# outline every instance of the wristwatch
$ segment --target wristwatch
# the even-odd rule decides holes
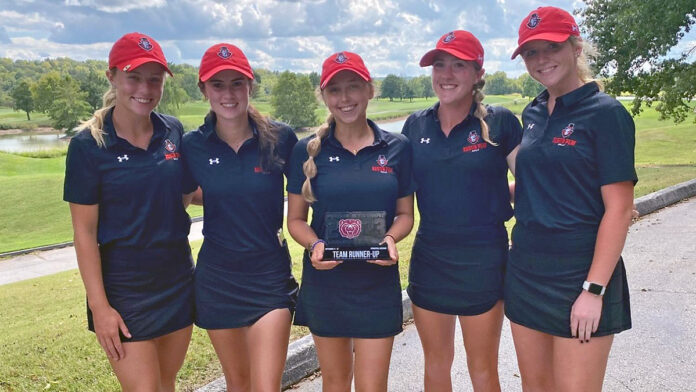
[[[606,287],[596,283],[587,281],[584,281],[582,288],[592,294],[600,296],[603,296],[605,292],[606,288]]]

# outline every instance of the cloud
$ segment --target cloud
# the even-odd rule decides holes
[[[2,26],[0,26],[0,43],[6,44],[10,44],[11,42],[11,41],[4,27]]]

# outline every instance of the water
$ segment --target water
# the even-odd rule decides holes
[[[68,142],[66,139],[60,139],[64,134],[57,135],[55,134],[15,134],[11,135],[0,135],[0,151],[7,152],[25,152],[49,149],[64,147]]]
[[[378,124],[380,128],[381,128],[389,132],[398,133],[400,133],[402,129],[405,122],[405,120],[398,120],[398,121],[383,123]]]

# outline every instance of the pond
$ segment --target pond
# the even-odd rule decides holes
[[[400,120],[396,121],[383,123],[378,124],[380,128],[381,128],[389,132],[398,133],[400,133],[406,120]]]
[[[68,139],[60,139],[65,134],[29,134],[26,133],[22,134],[0,135],[0,151],[7,152],[25,152],[43,150],[63,147],[68,144]]]

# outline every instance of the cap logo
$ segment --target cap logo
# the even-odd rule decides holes
[[[537,13],[533,13],[530,17],[526,25],[528,28],[532,29],[536,28],[541,21],[541,19],[538,15]]]
[[[225,59],[227,59],[231,57],[232,55],[232,53],[226,46],[222,46],[219,50],[217,54],[220,58]]]
[[[153,46],[152,45],[146,37],[141,37],[139,40],[138,46],[147,51],[148,51],[152,50]]]
[[[338,53],[335,59],[335,62],[341,64],[342,64],[349,60],[348,59],[343,52],[339,52],[341,53]]]
[[[450,32],[443,38],[443,42],[446,43],[448,43],[455,39],[456,37],[454,33],[455,32]]]

